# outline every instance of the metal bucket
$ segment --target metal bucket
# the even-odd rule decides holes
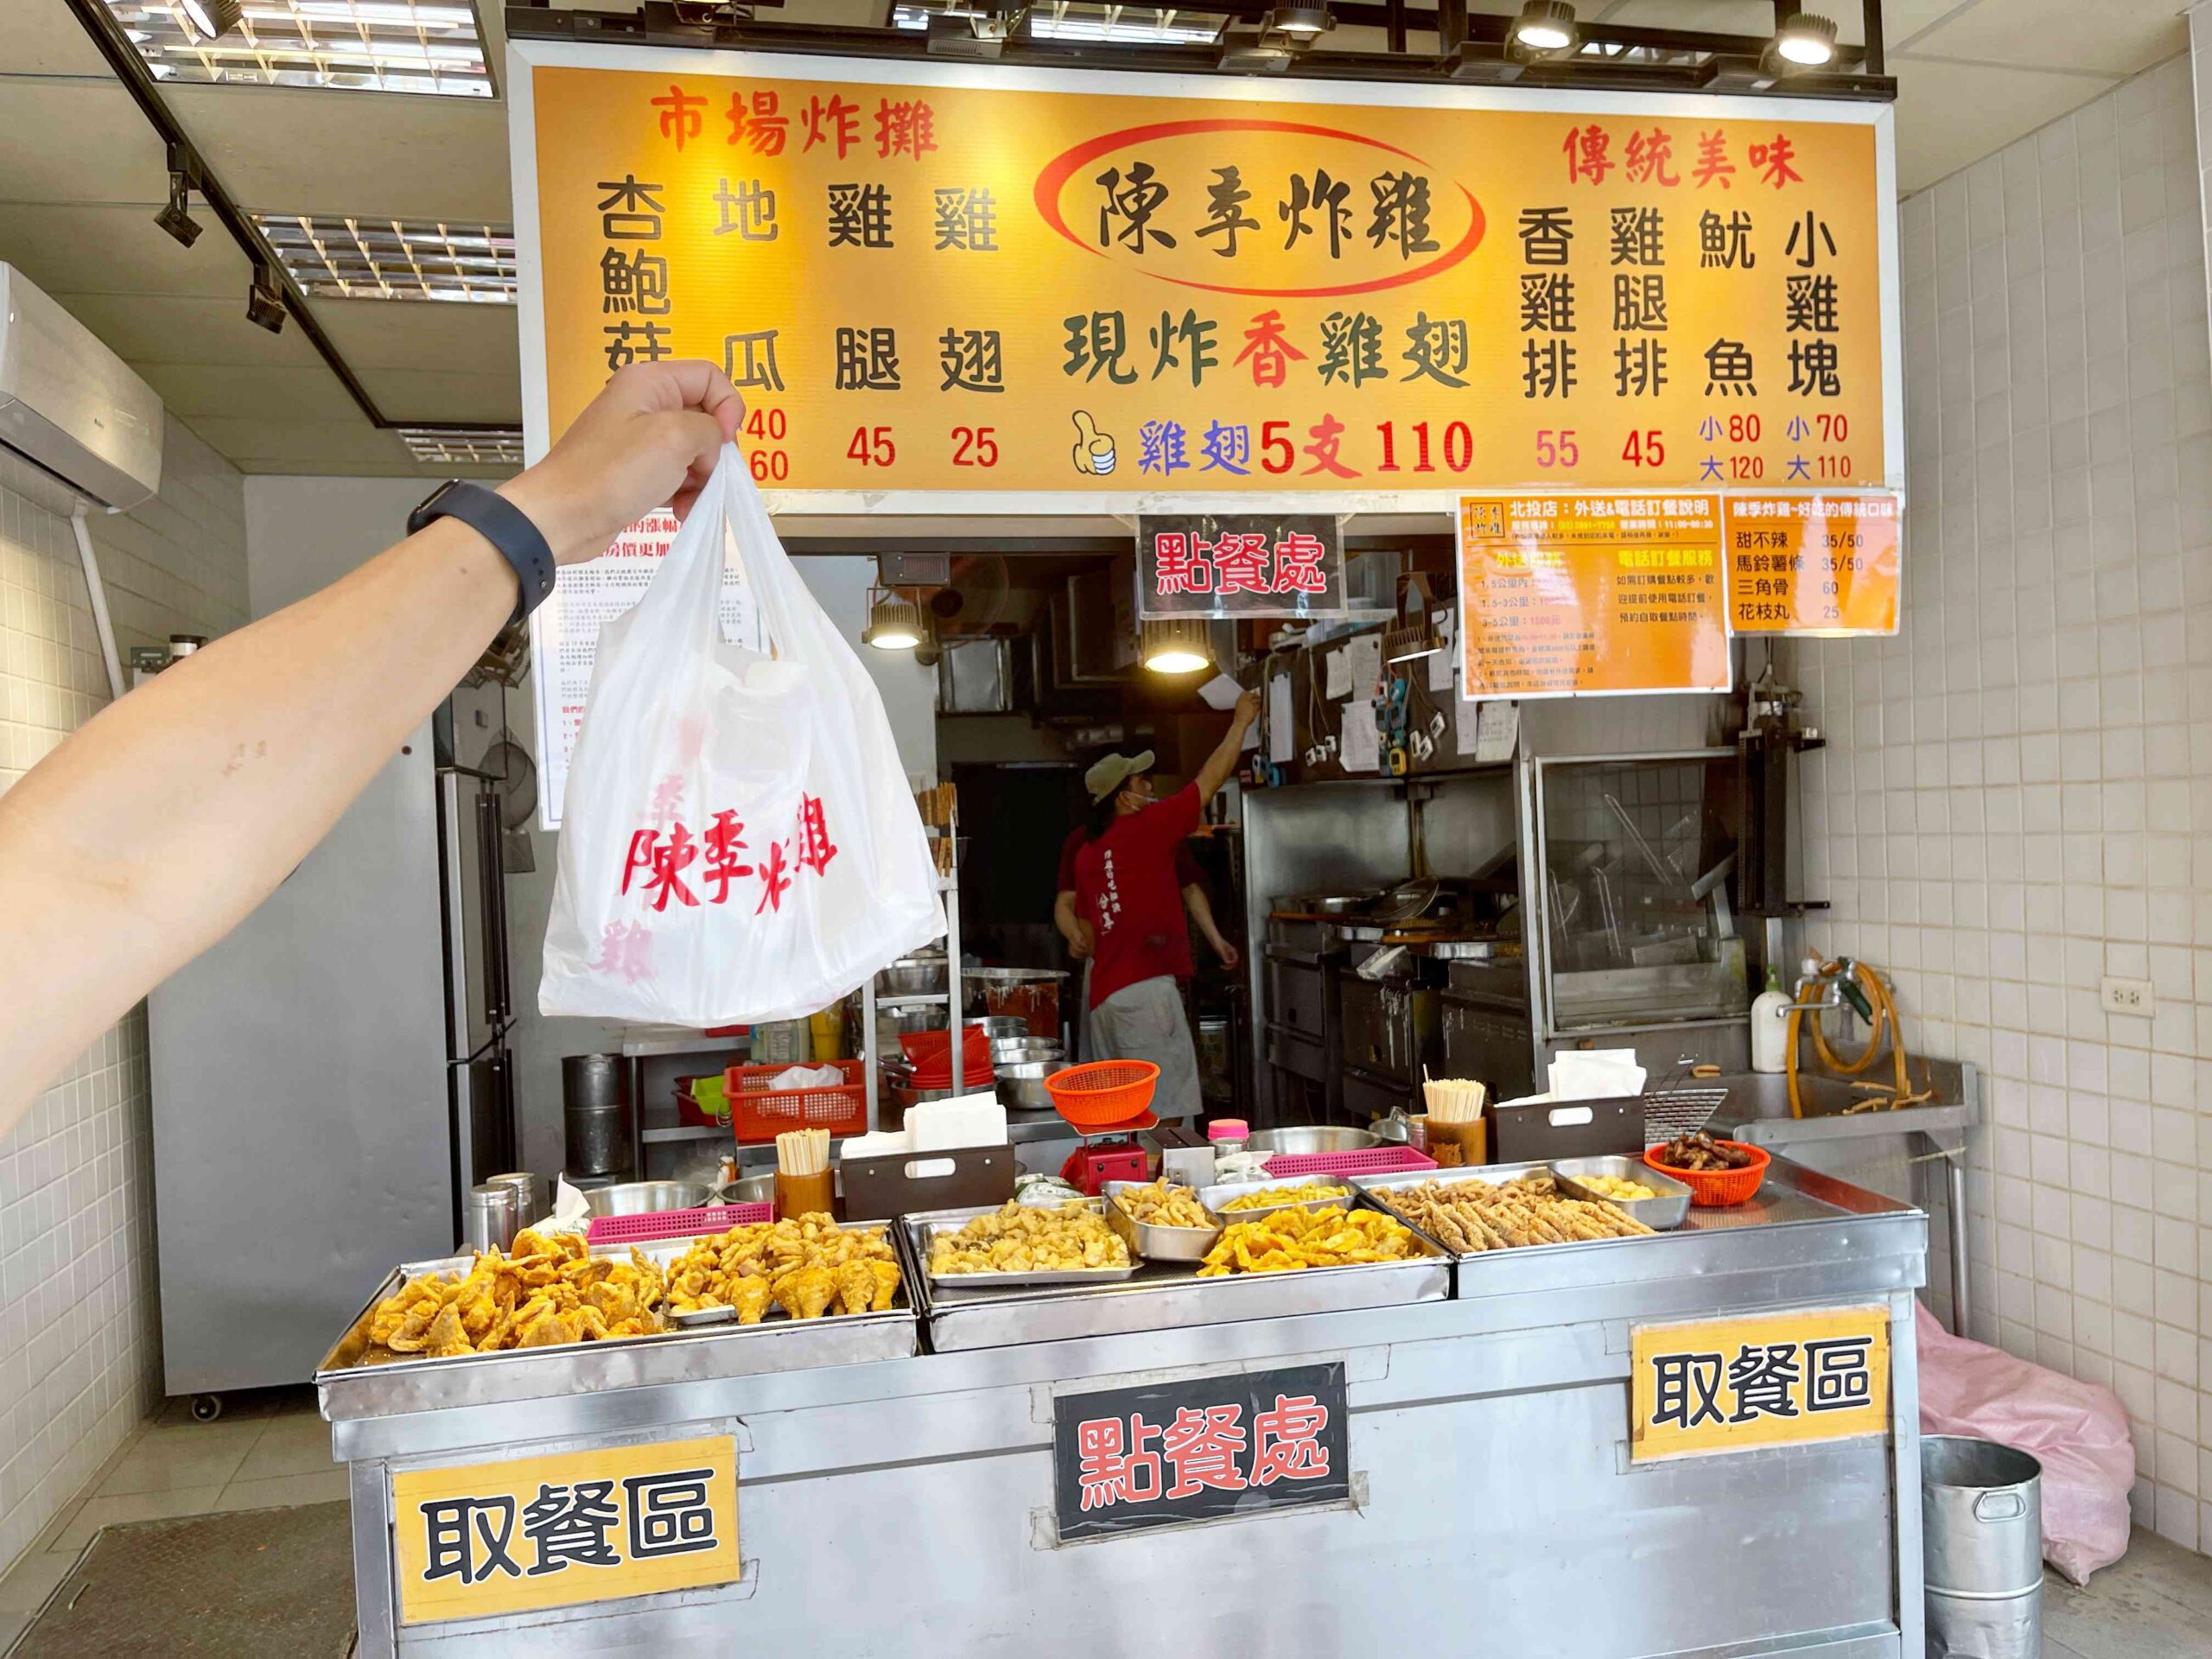
[[[619,1054],[587,1054],[564,1057],[562,1062],[564,1118],[565,1163],[568,1169],[591,1173],[630,1173],[632,1161],[632,1135],[633,1107],[629,1098],[627,1069]]]
[[[1927,1654],[1930,1659],[2037,1659],[2041,1653],[2040,1604],[2043,1569],[2040,1535],[2040,1464],[2031,1455],[1988,1441],[1961,1436],[1930,1436],[1921,1440]]]

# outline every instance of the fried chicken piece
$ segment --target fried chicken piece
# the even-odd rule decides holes
[[[423,1351],[427,1357],[435,1358],[452,1357],[474,1351],[474,1344],[467,1334],[456,1306],[449,1304],[441,1310],[424,1335]]]
[[[876,1287],[870,1306],[870,1312],[884,1312],[891,1309],[901,1281],[901,1271],[894,1261],[874,1260],[867,1263],[876,1281]]]
[[[821,1317],[838,1293],[836,1279],[828,1270],[818,1268],[797,1268],[774,1282],[771,1288],[777,1302],[794,1319],[806,1319]]]
[[[850,1261],[837,1268],[836,1274],[839,1313],[846,1314],[865,1313],[869,1311],[876,1292],[876,1278],[867,1262]]]
[[[747,1325],[760,1323],[768,1309],[771,1298],[770,1285],[765,1278],[748,1276],[737,1282],[732,1292],[732,1305],[736,1306],[738,1323]]]

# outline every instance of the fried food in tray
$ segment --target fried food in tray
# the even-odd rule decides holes
[[[665,1279],[658,1267],[633,1248],[627,1260],[591,1256],[582,1235],[518,1232],[509,1252],[480,1252],[467,1275],[421,1274],[378,1305],[372,1313],[366,1362],[416,1357],[443,1358],[658,1333],[664,1329]]]
[[[1286,1209],[1265,1217],[1231,1224],[1204,1259],[1197,1276],[1222,1276],[1408,1260],[1422,1253],[1417,1238],[1401,1221],[1382,1212],[1332,1206],[1315,1209]]]
[[[842,1230],[829,1214],[813,1213],[778,1221],[736,1226],[721,1234],[696,1239],[668,1268],[668,1311],[679,1317],[733,1308],[739,1324],[759,1324],[775,1307],[797,1319],[889,1311],[901,1279],[895,1255],[882,1228]]]
[[[1023,1205],[1010,1200],[995,1211],[969,1218],[957,1230],[937,1235],[930,1243],[928,1270],[932,1278],[964,1274],[1079,1271],[1131,1267],[1128,1246],[1108,1225],[1102,1214],[1081,1201],[1051,1208]]]
[[[1463,1254],[1551,1243],[1585,1242],[1651,1235],[1656,1230],[1611,1205],[1562,1197],[1550,1174],[1539,1173],[1497,1185],[1478,1179],[1449,1183],[1435,1181],[1375,1192],[1376,1197],[1430,1236]]]
[[[1580,1185],[1599,1193],[1601,1197],[1618,1202],[1636,1202],[1656,1198],[1659,1195],[1656,1190],[1639,1181],[1599,1173],[1586,1173],[1574,1177]]]
[[[1341,1184],[1311,1179],[1301,1185],[1279,1186],[1239,1195],[1225,1201],[1221,1206],[1224,1214],[1253,1210],[1306,1204],[1319,1200],[1343,1202],[1346,1195]]]
[[[1149,1183],[1124,1187],[1114,1195],[1114,1200],[1134,1222],[1151,1226],[1212,1230],[1216,1224],[1200,1203],[1193,1188],[1171,1185],[1163,1178]]]
[[[1713,1172],[1746,1167],[1754,1160],[1751,1150],[1735,1142],[1717,1139],[1702,1131],[1679,1136],[1656,1149],[1657,1162],[1669,1168],[1695,1172]]]

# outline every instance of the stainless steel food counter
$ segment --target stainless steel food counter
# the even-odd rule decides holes
[[[1919,1655],[1923,1648],[1913,1291],[1923,1280],[1927,1224],[1922,1212],[1777,1160],[1759,1199],[1649,1237],[1520,1249],[1377,1270],[1394,1287],[1370,1299],[1335,1294],[1363,1269],[1317,1272],[1313,1311],[1295,1312],[1297,1274],[1147,1290],[1141,1279],[1098,1287],[1089,1328],[1071,1293],[1054,1297],[1052,1341],[1023,1337],[1016,1291],[996,1318],[954,1296],[875,1319],[864,1339],[925,1346],[941,1322],[947,1350],[849,1360],[806,1345],[859,1337],[769,1325],[388,1368],[327,1367],[318,1382],[337,1457],[350,1465],[361,1654],[822,1653],[843,1656],[1128,1655],[1173,1645],[1222,1656],[1469,1650],[1576,1655]],[[395,1477],[709,1435],[735,1440],[736,1581],[584,1606],[402,1626],[395,1555]],[[1342,1365],[1349,1489],[1341,1501],[1077,1541],[1063,1536],[1055,1493],[1055,1399],[1332,1363]],[[1638,1462],[1629,1379],[1653,1327],[1684,1321],[1810,1320],[1839,1308],[1887,1331],[1888,1433]]]

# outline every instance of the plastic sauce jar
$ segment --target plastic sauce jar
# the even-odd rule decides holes
[[[1249,1124],[1244,1119],[1219,1119],[1212,1122],[1208,1128],[1208,1138],[1211,1147],[1217,1158],[1241,1153],[1244,1150],[1249,1134]]]

